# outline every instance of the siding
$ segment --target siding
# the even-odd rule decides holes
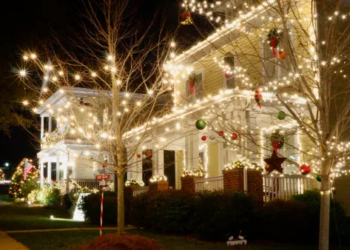
[[[184,170],[184,152],[181,150],[177,150],[179,151],[175,151],[176,157],[176,178],[175,183],[176,181],[176,189],[181,189],[181,177]]]
[[[217,141],[216,143],[208,143],[208,161],[207,172],[209,177],[214,177],[219,176],[219,149]]]

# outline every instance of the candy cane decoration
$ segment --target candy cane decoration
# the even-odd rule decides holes
[[[100,236],[102,236],[103,222],[103,209],[104,193],[104,185],[102,185],[102,190],[101,201],[101,205],[100,220]],[[104,182],[104,181],[105,180],[101,181]]]

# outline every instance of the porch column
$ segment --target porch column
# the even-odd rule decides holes
[[[58,154],[56,161],[56,182],[59,181],[60,175],[60,158]]]
[[[135,157],[135,161],[134,168],[136,172],[135,177],[136,175],[136,180],[138,181],[142,181],[142,158],[142,154],[140,152],[141,157],[141,158],[137,158],[137,153],[142,151],[136,151]]]
[[[44,164],[42,159],[39,159],[40,169],[40,188],[42,189],[44,186]]]
[[[154,148],[153,150],[152,163],[152,175],[164,175],[164,151],[163,149],[159,150],[158,148]]]
[[[49,117],[48,130],[49,133],[53,132],[52,131],[52,116],[50,113]]]
[[[47,183],[51,185],[51,175],[52,171],[51,164],[51,160],[49,159],[47,163],[47,169],[48,167],[47,172]]]
[[[40,127],[41,131],[41,140],[44,136],[44,118],[46,117],[42,116],[41,117],[41,129]]]
[[[191,134],[185,137],[185,143],[186,169],[198,169],[199,167],[199,144],[198,135],[195,131],[194,134]]]

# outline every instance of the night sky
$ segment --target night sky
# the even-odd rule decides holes
[[[27,49],[35,51],[45,47],[53,38],[53,34],[61,40],[65,40],[70,37],[74,37],[75,33],[79,31],[79,25],[83,20],[80,14],[83,10],[82,0],[18,0],[14,1],[0,1],[0,76],[3,78],[0,84],[11,84],[15,79],[14,73],[10,70],[20,63],[22,57],[21,52]],[[0,167],[3,167],[6,162],[10,163],[10,167],[15,168],[22,158],[27,157],[36,159],[36,154],[39,150],[39,144],[24,129],[17,127],[11,129],[11,137],[0,133]],[[164,14],[166,19],[166,28],[173,31],[178,25],[180,0],[130,0],[129,3],[131,9],[137,10],[137,17],[141,19],[150,20],[158,9]],[[176,41],[184,46],[188,46],[200,37],[194,26],[182,26],[177,31]],[[202,20],[198,19],[198,24],[201,25]],[[38,134],[38,131],[32,130],[32,132]]]

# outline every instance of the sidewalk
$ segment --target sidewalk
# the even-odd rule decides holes
[[[12,238],[4,232],[2,231],[0,231],[0,243],[1,249],[12,250],[28,250],[30,249],[26,247]]]

